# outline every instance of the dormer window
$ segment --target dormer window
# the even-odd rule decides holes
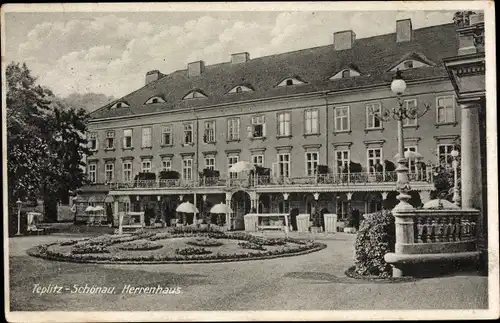
[[[404,62],[404,67],[405,69],[409,69],[413,68],[414,64],[413,66],[413,61],[409,60]]]
[[[298,78],[288,78],[283,80],[277,85],[278,87],[285,86],[291,86],[298,85],[306,83]]]
[[[389,71],[394,72],[398,70],[404,70],[430,66],[435,65],[432,61],[427,58],[422,54],[417,52],[410,52],[402,57],[398,62],[389,69]]]
[[[165,102],[164,99],[158,96],[154,96],[156,97],[152,97],[145,102],[146,106],[148,104],[163,103]]]
[[[183,100],[191,99],[202,98],[206,98],[207,96],[200,91],[196,90],[190,92],[183,97]]]
[[[126,103],[124,102],[118,102],[116,103],[112,106],[111,105],[110,109],[118,108],[117,109],[121,108],[125,108],[130,106]]]
[[[227,93],[229,94],[238,93],[249,92],[253,92],[254,90],[248,85],[249,86],[243,85],[238,85],[234,87]]]
[[[361,75],[357,68],[351,67],[347,68],[345,68],[337,72],[334,76],[330,77],[330,80],[346,78],[349,78]]]

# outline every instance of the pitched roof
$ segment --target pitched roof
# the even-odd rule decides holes
[[[396,42],[396,34],[394,33],[356,40],[351,49],[335,51],[334,45],[329,45],[291,52],[256,58],[241,64],[233,64],[229,62],[206,66],[204,71],[200,76],[188,78],[186,69],[173,72],[91,113],[91,118],[95,119],[166,111],[174,109],[190,108],[257,99],[262,99],[295,94],[331,90],[340,90],[390,82],[393,75],[387,70],[407,54],[418,53],[436,64],[434,66],[405,70],[404,77],[408,80],[448,76],[441,59],[457,55],[456,26],[452,23],[414,30],[412,42]],[[355,64],[362,75],[354,78],[328,80],[331,76],[349,64]],[[279,82],[294,75],[300,77],[306,84],[284,87],[275,87]],[[227,95],[228,91],[240,84],[249,84],[255,91]],[[200,89],[209,97],[190,100],[181,99],[193,89]],[[143,105],[152,96],[162,96],[166,102],[152,105]],[[126,101],[131,108],[108,109],[120,101]]]

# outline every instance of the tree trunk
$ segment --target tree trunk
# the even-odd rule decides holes
[[[57,222],[58,217],[57,210],[57,201],[55,197],[49,194],[45,194],[44,197],[43,203],[44,207],[44,218],[46,222]]]

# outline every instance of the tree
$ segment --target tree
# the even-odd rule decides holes
[[[48,89],[37,84],[36,79],[25,64],[12,63],[6,68],[7,90],[7,115],[8,183],[9,205],[13,205],[17,199],[38,198],[42,195],[49,208],[45,208],[46,215],[52,219],[57,219],[57,202],[68,200],[68,190],[73,190],[81,186],[85,180],[82,167],[86,165],[82,162],[84,155],[90,154],[85,137],[88,114],[82,109],[76,110],[71,108],[67,109],[54,103],[55,99],[52,92]]]
[[[13,63],[6,68],[7,92],[6,98],[7,130],[7,149],[8,153],[7,162],[8,190],[9,204],[12,205],[18,199],[22,200],[39,194],[42,180],[43,168],[52,165],[43,161],[51,159],[44,133],[46,117],[50,110],[52,92],[36,84],[36,80],[25,65]]]
[[[87,145],[85,135],[87,128],[88,115],[86,111],[82,109],[74,110],[76,109],[56,106],[46,124],[46,139],[51,155],[55,157],[51,162],[53,167],[46,167],[42,182],[43,186],[44,205],[48,215],[51,220],[57,220],[57,202],[69,203],[69,192],[75,190],[83,185],[86,181],[85,174],[83,170],[86,165],[83,161],[84,156],[91,153]]]

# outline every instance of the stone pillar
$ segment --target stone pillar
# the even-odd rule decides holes
[[[226,192],[226,200],[225,204],[230,207],[231,207],[231,203],[232,193],[230,192]],[[231,221],[231,217],[229,213],[226,213],[226,225],[228,229],[232,229],[230,228],[232,227],[230,222]],[[234,213],[234,210],[233,211]]]
[[[473,208],[482,210],[482,193],[481,172],[480,151],[479,128],[479,105],[475,103],[469,103],[465,104],[461,104],[461,172],[462,208]]]
[[[289,227],[288,214],[286,214],[285,217],[285,234],[288,239]],[[283,193],[283,197],[285,202],[287,202],[289,197],[289,193]]]
[[[119,224],[119,231],[122,231],[122,221],[120,220],[119,207],[119,203],[117,199],[114,202],[114,218],[115,218],[118,220]]]

